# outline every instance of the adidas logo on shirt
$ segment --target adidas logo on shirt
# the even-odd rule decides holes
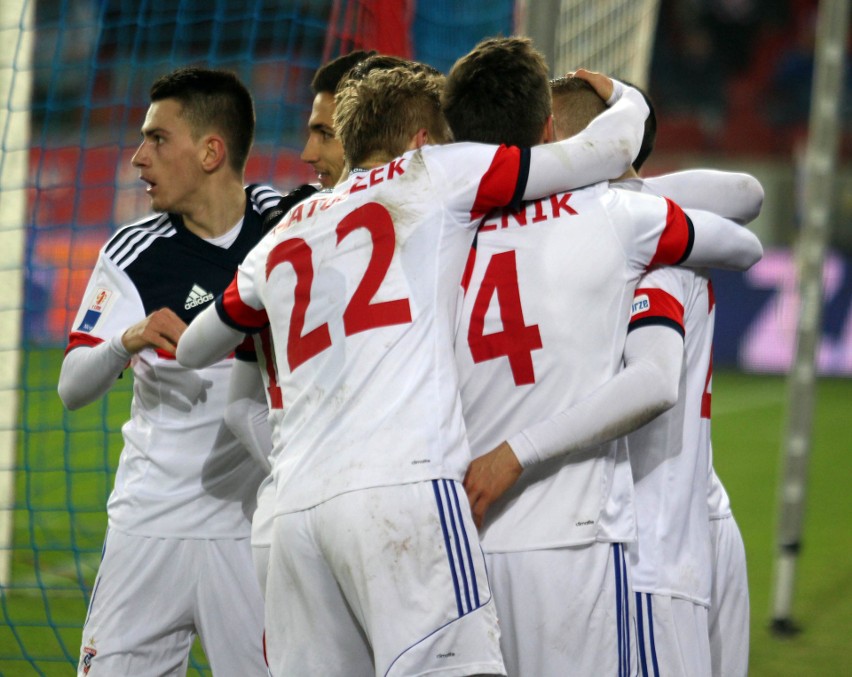
[[[185,303],[185,309],[189,310],[214,299],[213,295],[205,290],[196,283],[192,288],[187,297]]]

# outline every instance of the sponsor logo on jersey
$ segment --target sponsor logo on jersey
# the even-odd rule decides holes
[[[650,310],[650,300],[647,294],[643,294],[635,297],[631,307],[631,317]]]
[[[82,674],[87,675],[90,670],[93,658],[96,656],[97,652],[95,648],[91,646],[85,646],[83,649],[83,654],[80,665]]]
[[[213,300],[214,296],[197,284],[194,284],[187,297],[185,303],[184,309],[189,310]]]
[[[78,331],[91,332],[104,311],[108,302],[112,295],[110,290],[102,288],[98,288],[95,293],[94,297],[86,312],[82,321],[78,328]]]

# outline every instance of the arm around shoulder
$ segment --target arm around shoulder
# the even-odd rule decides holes
[[[732,221],[707,211],[690,209],[685,211],[692,221],[694,230],[694,239],[692,250],[682,264],[689,267],[714,268],[742,271],[749,269],[763,257],[763,248],[759,239],[754,233]]]
[[[582,131],[574,136],[554,143],[538,145],[530,149],[530,168],[524,199],[533,199],[616,178],[625,172],[639,151],[644,131],[644,123],[648,113],[647,105],[639,92],[631,87],[617,83],[616,91],[623,93],[610,108],[599,115]]]
[[[684,208],[693,208],[709,211],[742,224],[749,223],[760,214],[764,198],[764,189],[756,178],[747,173],[722,171],[711,169],[692,169],[642,179],[643,183],[655,193],[668,197]]]

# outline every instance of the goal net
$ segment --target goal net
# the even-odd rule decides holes
[[[659,0],[597,0],[593,2],[581,0],[521,0],[518,4],[519,24],[522,31],[532,37],[537,47],[545,53],[556,77],[581,67],[601,72],[646,88],[648,83],[652,50],[659,9]]]

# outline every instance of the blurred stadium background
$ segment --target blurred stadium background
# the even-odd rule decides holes
[[[840,125],[828,247],[823,277],[822,329],[817,346],[818,384],[803,548],[796,580],[794,613],[803,633],[781,639],[768,632],[781,452],[789,405],[786,375],[794,358],[799,300],[796,250],[803,219],[802,181],[813,78],[817,0],[302,0],[3,0],[0,16],[0,268],[4,297],[0,304],[0,552],[0,675],[65,675],[77,664],[82,623],[105,529],[104,507],[121,444],[120,427],[130,407],[128,378],[103,400],[74,413],[64,412],[55,391],[66,336],[99,248],[117,225],[145,214],[149,203],[128,160],[136,144],[151,81],[180,64],[197,63],[235,70],[256,95],[258,134],[248,178],[287,188],[313,178],[299,158],[311,101],[309,82],[323,61],[359,47],[423,60],[443,71],[484,36],[526,33],[546,53],[555,73],[581,66],[603,70],[645,86],[655,102],[660,125],[656,151],[646,166],[647,175],[698,166],[748,171],[759,178],[767,191],[763,213],[754,225],[767,250],[764,260],[748,273],[714,275],[718,301],[714,391],[714,440],[719,474],[727,486],[746,542],[752,595],[752,675],[843,675],[848,661],[846,630],[852,621],[852,517],[844,481],[852,476],[852,426],[849,422],[852,380],[852,70],[846,69],[839,89]],[[202,650],[196,645],[189,674],[209,675]]]

